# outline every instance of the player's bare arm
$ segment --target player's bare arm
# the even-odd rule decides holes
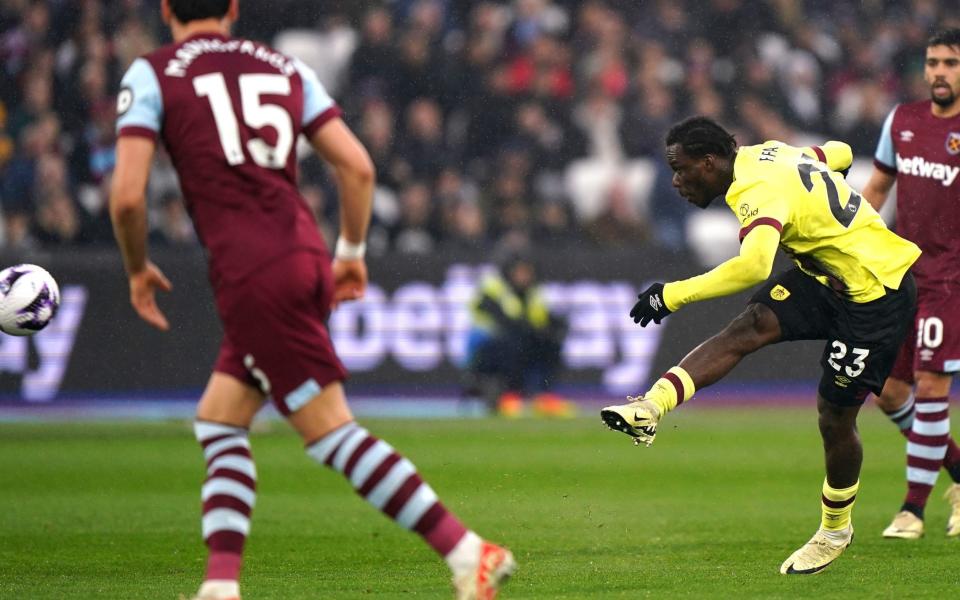
[[[367,280],[367,272],[364,260],[365,240],[371,213],[375,174],[373,163],[364,147],[341,119],[335,118],[318,130],[311,141],[317,153],[333,167],[340,198],[340,234],[332,267],[335,286],[333,301],[334,307],[341,302],[360,299],[364,296]]]
[[[870,204],[874,209],[878,211],[882,208],[895,181],[896,177],[881,170],[875,167],[868,182],[862,191],[862,195]]]
[[[155,290],[171,291],[172,286],[168,279],[147,257],[147,216],[145,190],[156,143],[145,137],[123,136],[117,142],[117,163],[113,176],[110,197],[110,213],[115,235],[129,280],[131,303],[140,317],[153,326],[162,330],[169,330],[169,323],[156,304]]]

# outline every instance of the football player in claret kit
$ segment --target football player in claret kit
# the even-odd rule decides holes
[[[224,332],[219,357],[198,406],[195,430],[207,463],[207,478],[202,487],[202,533],[210,553],[198,600],[237,600],[243,549],[256,496],[256,471],[248,439],[248,427],[268,396],[304,440],[308,457],[345,475],[360,496],[404,528],[417,532],[450,565],[458,598],[491,598],[515,566],[510,552],[477,536],[447,510],[410,461],[354,421],[341,384],[347,373],[334,352],[324,321],[333,305],[362,297],[367,282],[363,243],[370,216],[374,174],[368,154],[339,117],[340,112],[314,74],[306,65],[258,43],[228,36],[238,12],[237,0],[162,0],[162,16],[171,29],[174,42],[134,61],[123,78],[118,98],[117,157],[109,208],[129,281],[131,301],[138,315],[155,327],[166,330],[169,324],[155,302],[155,291],[172,289],[169,281],[148,258],[145,187],[157,141],[162,141],[172,157],[193,222],[209,257],[209,274]],[[302,133],[335,171],[341,204],[340,233],[332,263],[318,227],[296,187],[295,141]]]
[[[703,343],[661,377],[647,393],[624,404],[604,408],[600,414],[607,425],[650,445],[664,416],[702,388],[723,378],[744,356],[772,343],[796,340],[825,340],[817,401],[819,425],[825,451],[826,477],[822,487],[821,524],[812,539],[781,563],[781,574],[813,574],[825,569],[854,539],[851,515],[859,484],[862,450],[856,428],[856,416],[869,391],[879,394],[915,311],[916,288],[909,270],[920,254],[919,247],[889,231],[876,211],[847,185],[842,173],[853,162],[849,145],[831,141],[820,147],[796,148],[777,141],[737,148],[733,136],[712,120],[697,116],[675,125],[667,135],[667,159],[674,172],[673,183],[683,197],[703,209],[721,195],[740,220],[740,254],[705,274],[681,281],[655,284],[641,294],[630,315],[643,326],[659,321],[686,304],[740,292],[769,278],[778,246],[798,265],[767,282],[754,294],[745,310],[719,333]]]
[[[907,497],[892,522],[882,533],[885,538],[917,539],[924,534],[924,508],[942,465],[954,481],[945,494],[953,509],[947,523],[947,536],[960,536],[960,449],[950,434],[948,399],[954,373],[960,370],[960,174],[960,28],[937,32],[927,43],[924,77],[930,88],[931,99],[896,106],[885,121],[874,160],[875,169],[862,194],[877,210],[883,205],[892,186],[897,183],[896,233],[916,243],[924,252],[913,268],[918,290],[918,310],[889,379],[876,401],[907,437]]]

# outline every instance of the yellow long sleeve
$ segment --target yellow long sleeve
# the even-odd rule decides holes
[[[852,164],[853,156],[851,147],[846,143],[838,141],[829,141],[820,146],[812,146],[803,149],[804,154],[825,162],[830,169],[834,171],[842,171],[849,168]]]
[[[684,280],[665,284],[663,294],[664,303],[672,312],[687,304],[699,301],[733,294],[749,288],[767,279],[770,275],[780,238],[780,233],[776,228],[769,226],[759,226],[750,231],[743,240],[739,255],[728,260],[707,273]]]

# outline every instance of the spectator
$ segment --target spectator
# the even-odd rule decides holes
[[[403,254],[428,254],[433,250],[437,241],[436,227],[430,188],[424,181],[412,181],[402,191],[400,195],[400,220],[395,226],[392,236],[392,246],[395,252]]]
[[[428,98],[419,98],[410,104],[406,112],[406,125],[403,137],[399,145],[398,161],[399,165],[398,179],[402,182],[409,177],[420,179],[435,177],[451,158],[444,139],[443,117],[437,102]]]
[[[397,68],[396,51],[393,38],[393,21],[390,13],[385,7],[372,7],[365,15],[362,26],[362,39],[351,59],[349,78],[352,91],[362,98],[384,98],[388,96],[392,79]]]
[[[37,212],[35,238],[42,247],[62,247],[80,244],[87,241],[80,215],[71,197],[63,188],[50,190],[40,202]]]
[[[482,281],[471,303],[473,323],[468,337],[466,366],[468,379],[468,393],[480,395],[490,409],[508,417],[517,417],[523,413],[525,397],[532,397],[533,411],[544,416],[564,417],[573,415],[575,406],[551,392],[556,383],[556,375],[560,362],[561,341],[566,329],[566,322],[549,310],[538,287],[535,265],[524,251],[504,246],[498,255],[497,270]]]
[[[927,95],[920,60],[930,25],[957,17],[952,4],[931,2],[805,2],[573,0],[399,0],[392,2],[323,2],[319,0],[277,0],[246,11],[237,33],[267,40],[283,34],[296,41],[292,27],[321,28],[338,54],[330,71],[335,96],[359,112],[348,114],[376,163],[379,184],[370,251],[387,251],[396,233],[403,191],[421,181],[432,195],[430,240],[451,243],[452,232],[484,222],[484,235],[469,240],[469,247],[506,235],[532,239],[553,238],[545,222],[560,223],[564,211],[539,199],[567,198],[578,208],[570,224],[575,236],[590,234],[610,244],[623,237],[593,222],[597,213],[582,210],[581,164],[593,158],[594,177],[586,185],[599,198],[612,182],[623,185],[631,202],[638,198],[632,173],[657,170],[653,190],[669,190],[669,175],[656,165],[665,124],[692,112],[725,120],[746,144],[776,137],[792,143],[818,142],[831,137],[848,140],[861,155],[868,155],[879,117],[893,103]],[[113,165],[111,112],[120,72],[136,57],[153,48],[164,36],[154,10],[145,1],[0,1],[0,198],[6,224],[28,240],[39,214],[35,186],[37,159],[47,153],[61,157],[68,167],[64,186],[85,222],[100,223],[103,189]],[[685,213],[673,214],[659,191],[651,194],[649,218],[657,225],[649,243],[678,248]],[[329,176],[314,158],[301,169],[305,186],[318,186],[328,216],[338,209]],[[448,197],[439,191],[439,178],[449,168],[457,172],[461,188],[476,190],[472,199]],[[148,190],[159,215],[160,199],[179,193],[176,182],[165,179]],[[347,72],[337,78],[342,60],[350,53]]]

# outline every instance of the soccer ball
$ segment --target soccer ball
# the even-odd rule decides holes
[[[0,271],[0,331],[11,335],[20,336],[32,335],[44,328],[53,318],[60,304],[60,291],[57,283],[50,273],[41,267],[30,264],[20,264]]]

